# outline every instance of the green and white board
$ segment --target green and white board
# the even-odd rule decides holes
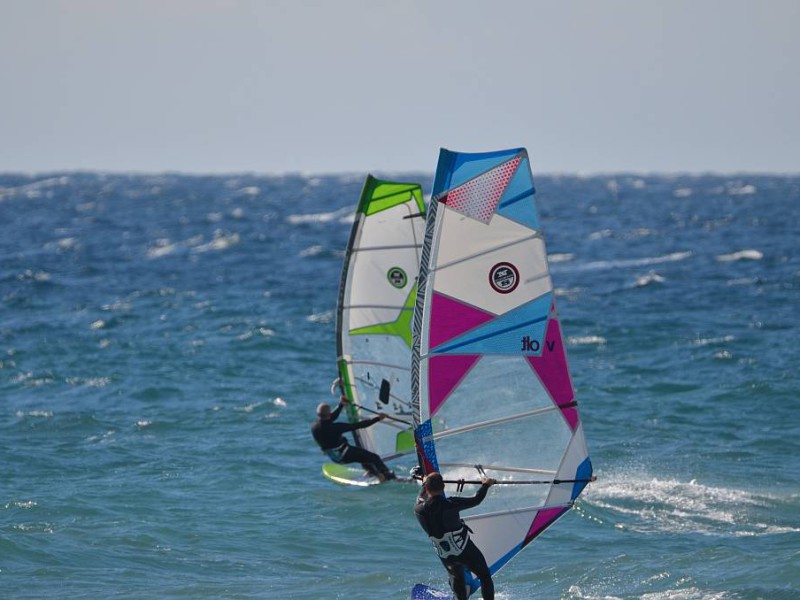
[[[364,487],[386,483],[371,475],[367,474],[364,470],[358,463],[350,464],[340,464],[329,462],[323,464],[322,471],[324,476],[334,482],[343,485],[350,485]],[[390,481],[406,483],[417,481],[410,477],[398,477]]]
[[[340,464],[329,462],[323,463],[322,472],[325,477],[338,484],[365,487],[382,483],[379,479],[366,473],[358,464]]]

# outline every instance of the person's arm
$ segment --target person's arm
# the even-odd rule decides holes
[[[330,425],[330,428],[334,430],[339,434],[350,432],[359,429],[367,427],[381,420],[380,416],[375,418],[355,423],[335,423]]]
[[[429,535],[430,535],[428,519],[425,514],[424,505],[427,498],[427,493],[424,488],[420,492],[415,505],[414,510],[415,515],[423,530]]]
[[[469,497],[450,497],[449,499],[452,504],[457,507],[458,510],[465,510],[479,505],[485,498],[489,488],[496,482],[494,479],[484,479],[482,484],[475,496]]]
[[[384,413],[378,413],[378,416],[370,419],[366,419],[353,424],[349,424],[347,431],[353,431],[359,429],[365,428],[375,424],[380,421],[384,420],[388,416]]]
[[[331,420],[336,420],[341,412],[343,408],[344,404],[340,401],[339,405],[337,407],[331,414]]]
[[[355,424],[355,429],[360,429],[368,427],[384,419],[385,417],[384,415],[380,415],[370,419],[363,420]]]

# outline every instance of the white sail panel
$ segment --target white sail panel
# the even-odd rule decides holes
[[[357,209],[343,267],[337,314],[337,336],[341,389],[352,402],[348,417],[354,421],[372,417],[380,411],[393,418],[355,432],[356,442],[361,446],[386,458],[413,451],[413,436],[411,432],[410,375],[411,327],[424,226],[425,208],[419,184],[383,181],[368,175]]]

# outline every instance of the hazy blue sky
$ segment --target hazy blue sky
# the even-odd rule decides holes
[[[305,173],[434,170],[440,145],[465,152],[523,146],[529,148],[535,172],[800,172],[800,0],[683,0],[656,1],[417,0],[0,0],[0,172],[62,170]]]

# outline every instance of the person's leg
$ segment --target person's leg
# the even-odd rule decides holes
[[[477,576],[481,583],[481,589],[483,600],[494,600],[494,587],[492,578],[487,564],[485,558],[479,548],[470,540],[459,558],[464,561],[464,564]]]
[[[463,564],[444,560],[442,561],[448,573],[450,586],[456,600],[467,600],[469,596],[466,583],[465,574],[465,568]]]
[[[360,462],[365,470],[373,475],[382,477],[388,479],[394,478],[394,474],[389,470],[378,455],[359,447],[350,446],[342,458],[342,463]]]

